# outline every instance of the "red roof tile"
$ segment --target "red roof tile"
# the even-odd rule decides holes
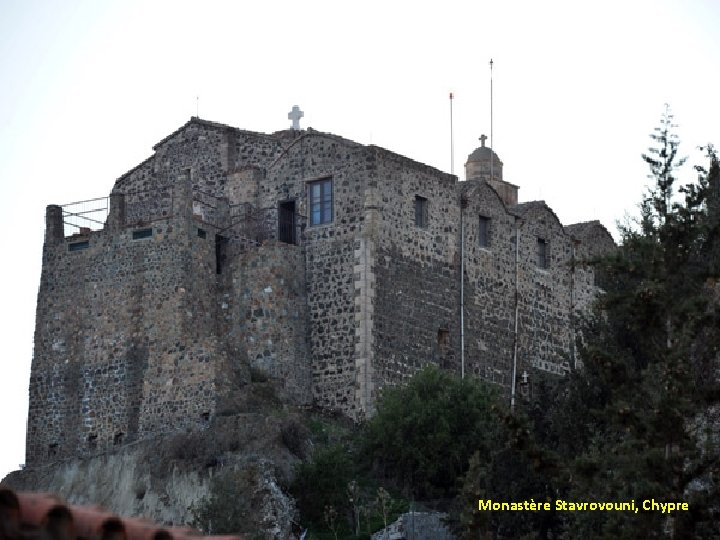
[[[244,540],[239,536],[204,536],[199,532],[188,527],[161,527],[147,520],[136,518],[121,518],[99,507],[67,505],[63,500],[52,494],[45,493],[15,492],[6,488],[0,488],[0,540],[192,540]]]

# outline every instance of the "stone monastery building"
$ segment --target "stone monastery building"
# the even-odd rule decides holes
[[[64,457],[85,455],[170,430],[200,429],[223,411],[223,402],[249,380],[251,368],[281,380],[285,392],[298,403],[337,409],[356,419],[371,413],[381,388],[403,382],[428,363],[504,386],[508,396],[530,391],[541,372],[563,374],[574,362],[574,313],[587,307],[596,293],[593,271],[583,262],[614,247],[613,239],[598,221],[563,226],[544,201],[518,203],[518,187],[502,179],[502,162],[484,142],[467,159],[465,181],[384,149],[312,130],[291,129],[267,135],[194,118],[155,145],[153,155],[117,180],[107,200],[101,220],[81,205],[48,206],[32,365],[26,463],[31,466]],[[95,219],[96,227],[69,227],[83,218]]]

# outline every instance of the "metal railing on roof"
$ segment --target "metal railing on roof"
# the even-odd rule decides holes
[[[304,231],[307,225],[307,217],[294,212],[284,212],[277,206],[258,208],[249,203],[240,203],[230,206],[226,199],[201,190],[193,190],[192,197],[193,216],[202,223],[210,225],[231,242],[240,245],[242,249],[271,240],[275,240],[292,244],[301,244]],[[125,226],[137,226],[172,217],[175,210],[175,186],[166,185],[146,189],[124,192],[125,216]],[[110,196],[64,204],[62,207],[65,236],[99,230],[105,226],[110,210]]]
[[[61,206],[62,210],[65,236],[102,229],[106,222],[109,210],[109,197],[103,197],[69,203]]]

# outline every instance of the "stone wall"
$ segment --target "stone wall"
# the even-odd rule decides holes
[[[402,383],[430,362],[455,371],[459,342],[458,280],[459,272],[458,235],[459,200],[454,190],[455,178],[432,168],[387,152],[382,152],[378,175],[379,218],[376,253],[373,270],[376,289],[374,311],[374,386],[378,392],[385,386]],[[416,224],[416,197],[421,197],[426,208],[426,223]]]
[[[171,185],[190,168],[194,192],[203,192],[218,197],[227,197],[226,188],[229,174],[252,167],[267,167],[282,154],[282,146],[279,140],[272,136],[243,130],[194,118],[154,146],[153,155],[118,179],[112,192],[130,193],[134,192],[155,191],[158,186]]]
[[[575,282],[574,301],[575,309],[581,311],[587,310],[597,296],[602,286],[602,276],[597,275],[592,263],[596,258],[611,253],[616,247],[615,243],[604,227],[597,221],[590,221],[566,226],[565,230],[573,237],[576,243],[575,258],[575,270],[576,278]]]
[[[308,182],[326,178],[332,179],[333,191],[333,218],[331,223],[313,226],[309,223],[299,239],[305,249],[308,313],[309,363],[312,367],[313,395],[315,402],[321,406],[342,410],[353,416],[356,405],[354,391],[357,381],[355,346],[358,317],[356,313],[354,271],[356,260],[355,246],[362,231],[364,197],[368,179],[373,175],[374,160],[372,151],[339,137],[318,133],[310,132],[291,139],[283,154],[268,169],[259,191],[257,204],[261,207],[276,207],[280,201],[295,201],[296,213],[307,221],[308,210]]]
[[[467,202],[463,217],[465,225],[465,304],[466,334],[465,347],[466,373],[506,387],[510,386],[515,338],[516,271],[515,256],[516,216],[507,209],[494,189],[484,182],[468,182],[462,191]],[[479,235],[480,217],[487,218],[488,234],[483,245]]]
[[[36,319],[35,350],[31,375],[27,463],[31,465],[48,458],[90,453],[162,430],[201,425],[212,414],[215,396],[220,390],[215,380],[225,358],[215,330],[216,311],[214,299],[214,251],[209,242],[198,237],[186,215],[153,223],[151,227],[99,231],[46,243]]]
[[[570,367],[571,358],[572,330],[571,326],[573,266],[573,244],[555,215],[542,201],[521,204],[514,208],[520,217],[519,228],[518,294],[519,306],[518,337],[518,379],[524,371],[531,372],[531,367],[563,376]],[[545,266],[539,262],[540,242],[544,242],[546,257]]]
[[[232,284],[221,291],[221,309],[224,318],[225,336],[233,350],[245,352],[251,366],[279,380],[286,390],[289,397],[298,403],[309,404],[312,400],[312,388],[310,360],[307,344],[307,307],[304,251],[298,246],[273,242],[248,251],[230,261],[227,271]]]

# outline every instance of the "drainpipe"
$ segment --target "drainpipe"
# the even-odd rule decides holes
[[[516,386],[517,364],[518,342],[519,301],[519,242],[520,218],[516,217],[515,253],[515,304],[514,327],[514,339],[513,362],[513,366],[511,386],[511,413],[514,413],[515,404]]]
[[[460,308],[461,352],[461,379],[464,379],[465,371],[465,361],[464,356],[465,350],[464,327],[464,209],[467,204],[467,200],[464,195],[461,195],[460,208],[461,260],[460,293]]]

